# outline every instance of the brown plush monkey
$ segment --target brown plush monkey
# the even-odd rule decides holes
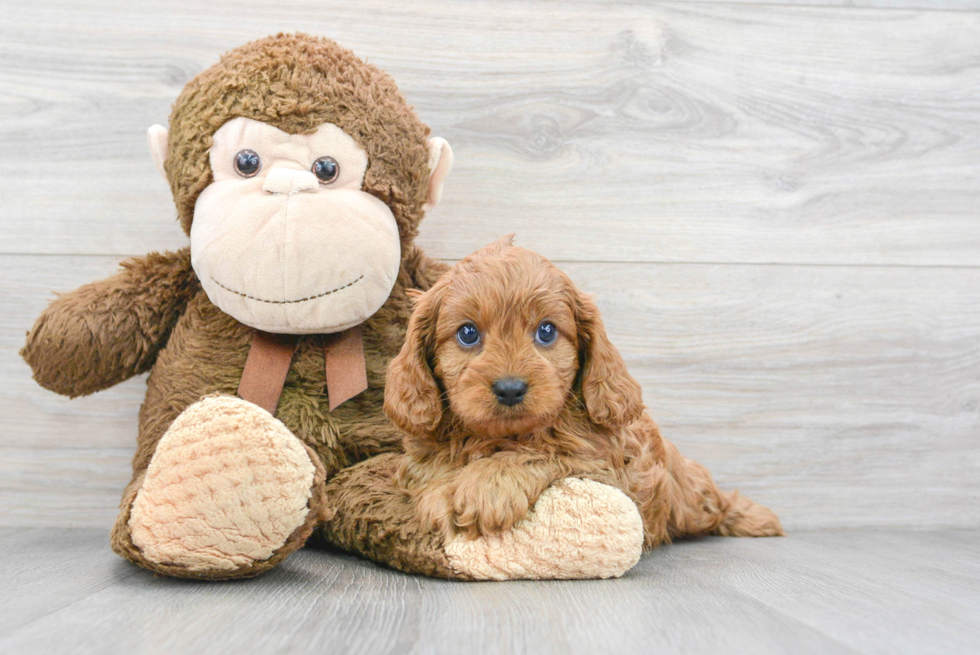
[[[60,297],[38,319],[22,352],[42,387],[73,397],[92,393],[149,370],[133,470],[112,535],[113,550],[136,563],[164,575],[217,579],[254,575],[267,570],[303,544],[318,525],[327,541],[402,570],[462,579],[536,577],[610,577],[628,570],[640,554],[640,522],[635,506],[620,492],[591,481],[562,481],[544,493],[530,518],[506,534],[470,541],[447,542],[420,524],[408,499],[392,483],[402,439],[382,414],[385,367],[401,348],[411,307],[407,289],[427,289],[445,269],[413,245],[423,212],[437,203],[453,157],[444,140],[431,138],[390,77],[329,40],[298,34],[269,37],[233,50],[187,85],[173,107],[169,130],[155,125],[148,133],[153,157],[170,183],[181,224],[190,237],[190,248],[128,260],[119,274]]]

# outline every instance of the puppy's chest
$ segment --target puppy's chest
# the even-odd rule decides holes
[[[471,435],[460,441],[457,445],[454,460],[455,465],[462,466],[497,454],[512,453],[525,456],[532,461],[548,460],[553,463],[564,476],[573,475],[601,476],[604,481],[609,476],[617,480],[622,471],[627,469],[631,455],[616,441],[603,438],[598,435],[572,435],[549,430],[549,431],[496,439],[489,439]]]
[[[457,462],[464,465],[499,453],[511,453],[547,457],[560,457],[570,455],[561,448],[551,433],[529,433],[497,438],[489,438],[476,435],[470,435],[462,436],[457,445]]]

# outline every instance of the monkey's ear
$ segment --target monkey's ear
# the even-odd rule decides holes
[[[441,198],[443,184],[452,167],[454,158],[451,147],[446,140],[440,137],[435,137],[428,140],[429,161],[428,161],[430,173],[427,200],[423,208],[426,213],[437,206]]]
[[[628,372],[625,363],[618,351],[608,339],[597,307],[589,297],[576,290],[575,310],[580,348],[581,371],[579,384],[584,402],[590,418],[595,423],[614,429],[620,429],[639,419],[644,409],[641,387]]]
[[[413,436],[425,438],[435,431],[441,421],[443,410],[441,394],[433,372],[429,364],[429,357],[434,345],[436,323],[444,289],[437,285],[415,298],[415,308],[409,320],[405,342],[401,350],[388,366],[384,394],[384,412],[394,425]]]
[[[163,125],[155,124],[149,128],[147,133],[148,143],[152,158],[162,176],[167,180],[164,163],[168,155],[168,131]]]

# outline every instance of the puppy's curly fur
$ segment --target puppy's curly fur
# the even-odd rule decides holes
[[[385,412],[405,434],[406,456],[398,473],[398,483],[414,497],[420,516],[446,534],[489,535],[507,530],[522,519],[548,485],[567,476],[591,479],[620,488],[636,502],[645,525],[645,547],[651,548],[676,537],[707,534],[731,536],[783,536],[779,520],[772,511],[739,495],[718,490],[706,468],[682,456],[661,434],[643,406],[640,385],[630,376],[620,355],[607,338],[596,304],[577,289],[567,276],[539,254],[514,246],[508,237],[470,255],[443,276],[426,292],[418,295],[403,349],[389,365],[385,393]],[[520,379],[528,385],[521,401],[510,406],[499,399],[492,386],[501,379]],[[467,347],[456,340],[457,330],[466,323],[477,327],[479,343]],[[559,336],[548,345],[534,338],[542,322],[554,324]]]

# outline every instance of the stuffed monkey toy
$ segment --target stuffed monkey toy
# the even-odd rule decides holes
[[[117,275],[58,297],[39,317],[21,351],[39,385],[72,398],[89,394],[149,371],[147,394],[141,408],[132,480],[125,490],[110,542],[116,553],[161,575],[210,579],[246,577],[265,572],[304,544],[316,529],[326,542],[404,571],[457,579],[618,577],[641,555],[642,529],[636,508],[622,492],[592,481],[565,480],[546,490],[525,522],[500,535],[446,541],[417,518],[408,497],[393,483],[403,438],[382,414],[385,368],[402,346],[411,309],[409,289],[426,290],[447,267],[425,256],[414,243],[423,212],[436,205],[452,161],[452,149],[421,122],[389,76],[328,39],[280,34],[236,48],[189,82],[173,106],[168,129],[153,125],[148,134],[152,156],[170,185],[189,248],[129,259]]]

